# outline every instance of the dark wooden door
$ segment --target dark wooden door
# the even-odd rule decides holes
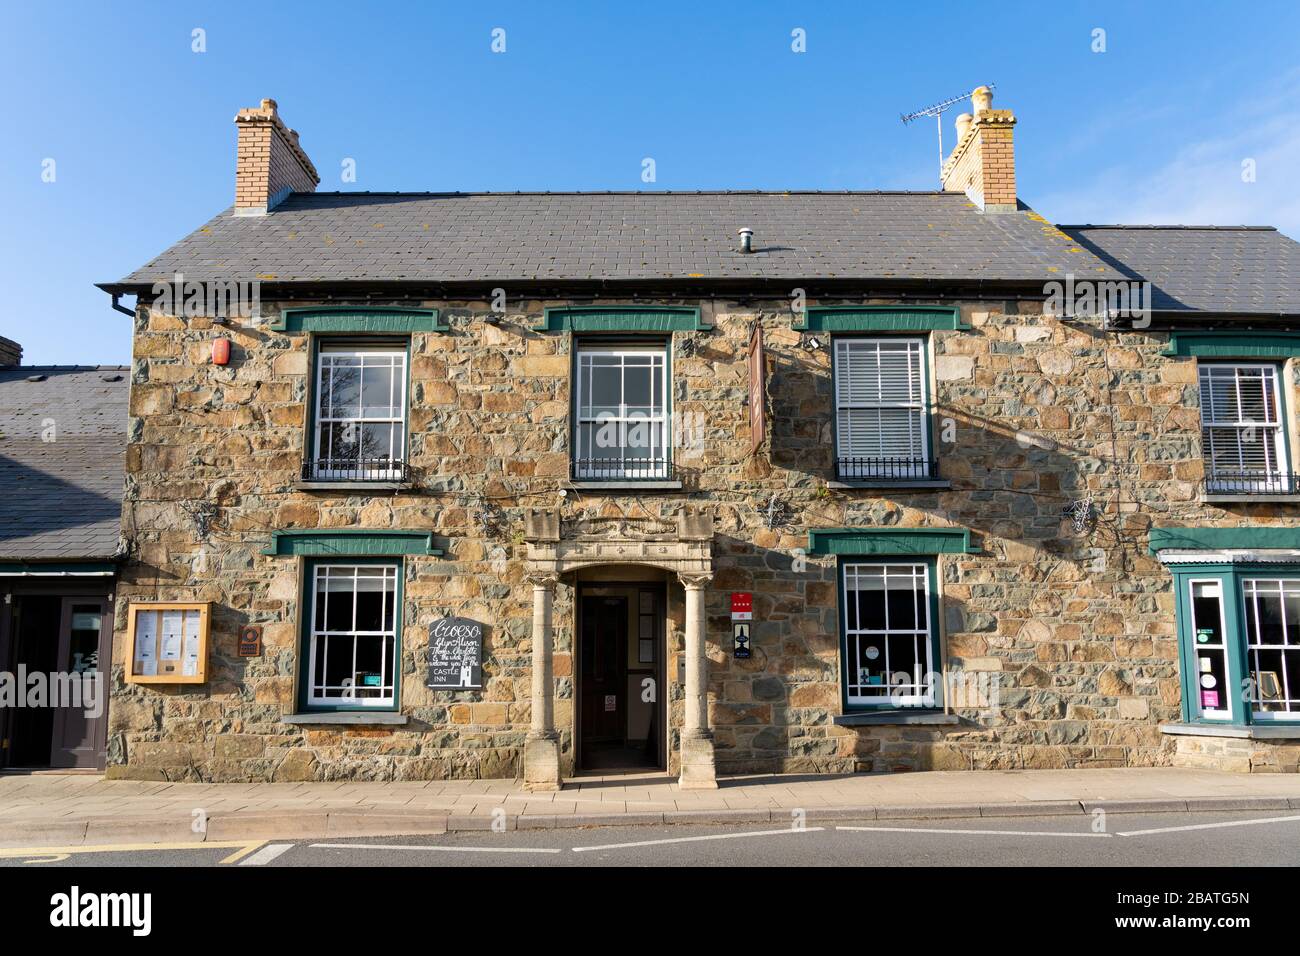
[[[65,688],[70,688],[73,681],[79,684],[80,700],[64,701],[54,710],[50,760],[50,766],[56,768],[103,768],[106,739],[108,671],[111,661],[111,619],[108,601],[99,597],[63,597],[61,609],[56,669],[72,678],[64,681]]]
[[[625,597],[593,597],[583,597],[581,610],[582,626],[580,689],[583,745],[624,741],[625,735],[627,679],[628,605]]]

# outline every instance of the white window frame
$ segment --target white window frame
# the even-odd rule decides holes
[[[1223,580],[1217,577],[1188,579],[1187,597],[1190,622],[1191,657],[1194,666],[1190,682],[1197,693],[1195,714],[1204,720],[1229,721],[1234,720],[1234,697],[1231,674],[1231,654],[1235,651],[1229,637],[1226,622],[1226,603],[1229,596]],[[1209,585],[1217,588],[1219,601],[1219,632],[1222,639],[1218,645],[1202,645],[1196,642],[1195,590],[1197,585]],[[1206,709],[1202,704],[1199,663],[1199,651],[1203,649],[1221,654],[1224,679],[1224,685],[1219,691],[1225,706],[1217,709]]]
[[[882,337],[836,336],[833,340],[833,369],[836,448],[836,469],[838,477],[852,479],[898,478],[915,480],[929,478],[928,468],[931,458],[929,426],[929,388],[926,338],[887,336]],[[904,402],[846,402],[841,395],[847,379],[842,364],[853,349],[874,345],[879,356],[879,345],[907,345],[909,357],[914,356],[916,362],[909,361],[908,391],[915,396]],[[884,409],[904,409],[913,413],[920,442],[898,454],[886,454],[882,446],[880,455],[854,456],[849,439],[854,426],[847,426],[854,412],[878,412]],[[915,460],[920,463],[893,468],[883,464],[875,470],[867,466],[846,465],[841,468],[839,463],[861,457],[871,458]],[[871,425],[865,423],[859,427],[869,429]]]
[[[843,640],[841,651],[845,656],[845,701],[848,706],[858,708],[932,708],[938,706],[934,682],[926,678],[936,673],[936,623],[931,616],[930,564],[926,563],[866,561],[855,560],[841,565],[843,603],[841,614]],[[924,621],[924,628],[893,629],[888,626],[888,601],[886,597],[886,627],[882,629],[849,628],[849,607],[851,595],[862,589],[850,587],[851,578],[874,573],[877,568],[886,591],[890,572],[911,577],[914,585],[919,575],[921,587],[911,589],[915,600],[919,600],[923,618],[918,614],[918,622]],[[881,667],[885,675],[893,676],[889,666],[889,637],[908,636],[924,645],[925,655],[915,655],[918,665],[924,660],[924,667],[919,675],[913,674],[911,683],[871,685],[862,683],[859,677],[860,643],[863,638],[877,638],[883,650],[884,660]],[[883,692],[876,694],[855,693],[854,688],[879,686]],[[892,693],[893,687],[909,687],[915,692],[896,696]]]
[[[316,562],[309,583],[310,600],[306,603],[309,616],[306,683],[306,702],[309,707],[335,709],[395,709],[397,705],[397,685],[400,669],[400,636],[402,609],[399,602],[401,565],[397,563],[359,563],[331,562]],[[345,688],[341,685],[317,685],[316,680],[316,666],[319,654],[327,654],[330,639],[350,639],[353,643],[353,674],[356,675],[356,643],[358,638],[377,638],[383,641],[380,668],[381,681],[390,657],[392,665],[392,683],[378,685],[379,694],[375,696],[358,695],[359,690],[369,694],[373,687],[352,685],[350,695],[332,696],[317,692]],[[369,569],[380,568],[384,570],[382,594],[388,594],[390,585],[393,598],[392,620],[382,619],[380,631],[357,631],[355,606],[356,572],[362,568]],[[327,603],[321,620],[328,623],[328,590],[321,592],[323,578],[346,576],[326,573],[351,569],[353,582],[353,628],[346,631],[332,631],[318,627],[317,603],[323,592]]]
[[[1285,426],[1285,419],[1279,365],[1267,362],[1207,362],[1198,365],[1198,390],[1200,401],[1202,452],[1206,468],[1206,490],[1210,493],[1291,493]],[[1271,383],[1272,407],[1269,411],[1274,420],[1261,422],[1240,418],[1233,420],[1211,418],[1214,379],[1224,379],[1230,369],[1237,394],[1237,408],[1241,409],[1240,384],[1242,371],[1264,372]],[[1244,433],[1252,429],[1259,430],[1258,440],[1265,443],[1265,459],[1272,459],[1272,468],[1260,472],[1258,480],[1246,476],[1255,474],[1240,464],[1237,472],[1219,472],[1224,476],[1234,474],[1238,477],[1217,477],[1215,472],[1216,446],[1212,432],[1216,429],[1233,429]],[[1238,462],[1242,461],[1241,448],[1245,438],[1239,435],[1236,444]],[[1265,396],[1270,391],[1266,385]]]
[[[333,344],[323,342],[318,346],[315,373],[315,402],[312,443],[313,452],[310,478],[325,480],[350,479],[359,481],[378,480],[394,480],[401,477],[401,463],[405,461],[408,408],[407,399],[407,349],[390,345]],[[331,359],[338,356],[361,358],[363,369],[367,358],[387,360],[392,373],[390,385],[390,407],[396,409],[397,416],[326,416],[325,370]],[[353,423],[359,428],[365,424],[380,424],[397,425],[390,432],[389,457],[395,467],[327,467],[326,462],[346,463],[352,459],[359,462],[364,459],[333,458],[325,453],[322,439],[328,425],[341,423]],[[360,400],[362,383],[358,381],[358,396]],[[364,408],[358,401],[358,409]]]
[[[575,367],[574,436],[574,478],[581,480],[655,479],[668,477],[672,437],[669,420],[668,344],[641,344],[599,345],[579,343],[576,347]],[[647,416],[630,415],[626,401],[621,401],[617,415],[603,417],[584,412],[584,397],[590,397],[593,365],[588,359],[596,355],[625,357],[650,355],[659,361],[649,363],[653,374],[657,370],[661,403]],[[584,463],[597,458],[583,437],[583,425],[595,425],[594,431],[613,424],[619,429],[621,456],[602,460],[610,463],[606,468]],[[645,427],[657,432],[657,439],[642,454],[627,454],[631,449],[625,444],[628,425]],[[641,466],[617,467],[617,462],[639,459],[659,459],[661,463],[652,462]],[[621,400],[626,398],[625,383],[621,383]],[[589,400],[585,404],[586,409],[592,408]]]
[[[1262,688],[1259,681],[1258,654],[1261,650],[1282,650],[1284,662],[1287,654],[1300,655],[1300,633],[1291,634],[1286,622],[1286,598],[1289,593],[1300,598],[1300,579],[1291,578],[1260,577],[1256,578],[1243,578],[1241,582],[1243,607],[1248,602],[1252,603],[1254,627],[1251,634],[1250,619],[1243,616],[1244,640],[1247,668],[1251,678],[1251,698],[1249,702],[1252,720],[1258,722],[1300,720],[1300,687],[1291,686],[1287,669],[1282,665],[1279,676],[1282,710],[1269,711],[1260,709]],[[1258,600],[1262,585],[1264,589],[1275,589],[1280,602],[1283,644],[1266,644],[1261,642],[1259,604]]]

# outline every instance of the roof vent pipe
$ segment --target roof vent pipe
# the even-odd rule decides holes
[[[743,254],[749,254],[753,251],[752,246],[753,229],[744,227],[738,230],[738,234],[740,238],[740,247],[739,251]]]

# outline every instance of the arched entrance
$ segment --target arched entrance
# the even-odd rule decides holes
[[[552,612],[555,590],[562,574],[609,565],[648,567],[670,572],[685,590],[685,708],[681,736],[679,784],[685,788],[715,788],[716,778],[712,733],[707,726],[704,591],[712,576],[712,514],[689,509],[668,523],[650,519],[588,518],[564,521],[557,511],[528,511],[525,520],[528,578],[533,587],[532,725],[524,749],[524,784],[531,790],[555,790],[561,786],[559,743],[554,721],[554,697]]]

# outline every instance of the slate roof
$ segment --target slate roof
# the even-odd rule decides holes
[[[990,281],[1044,283],[1058,273],[1118,278],[1113,272],[1031,210],[985,215],[962,194],[937,192],[614,192],[606,193],[295,193],[261,217],[234,217],[229,209],[113,286],[171,281],[177,271],[194,280],[261,278],[264,282],[618,280],[710,279],[808,280],[833,279]],[[739,253],[737,229],[753,228],[755,253]]]
[[[1064,225],[1059,228],[1101,259],[1136,278],[1144,278],[1152,283],[1152,308],[1157,311],[1199,311],[1217,313],[1300,314],[1300,244],[1270,227]]]
[[[129,369],[118,366],[0,366],[0,560],[24,559],[65,561],[109,558],[117,551],[125,469]],[[53,423],[55,441],[41,440],[49,422]]]

